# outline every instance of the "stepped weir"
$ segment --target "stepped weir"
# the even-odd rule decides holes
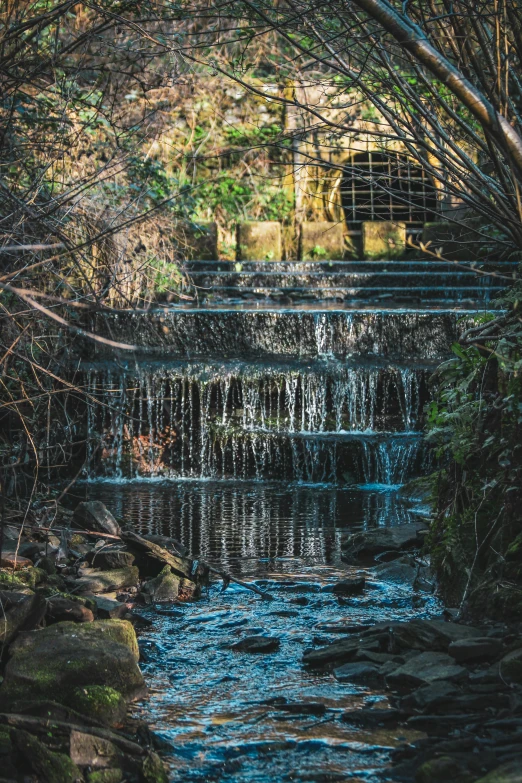
[[[195,554],[271,593],[275,600],[266,602],[239,586],[214,583],[201,601],[149,612],[154,626],[140,636],[141,662],[153,696],[137,710],[161,738],[173,783],[241,783],[283,781],[390,780],[388,765],[392,748],[415,738],[407,727],[394,730],[360,728],[338,720],[343,710],[388,706],[381,686],[339,681],[332,675],[303,670],[302,650],[339,640],[339,633],[363,629],[370,623],[440,614],[441,606],[427,584],[415,591],[405,574],[418,572],[419,564],[402,561],[364,570],[366,588],[362,595],[340,598],[333,592],[336,582],[362,573],[342,561],[343,535],[369,527],[398,525],[418,520],[422,507],[406,498],[399,485],[430,470],[430,455],[423,440],[424,407],[430,393],[430,378],[474,313],[484,309],[496,286],[493,278],[446,266],[394,261],[378,264],[243,264],[241,270],[221,262],[192,263],[190,271],[199,297],[194,303],[157,306],[148,311],[99,317],[95,327],[100,334],[139,346],[136,355],[108,359],[100,352],[82,365],[91,398],[88,497],[99,499],[140,532],[173,536]],[[279,649],[268,655],[249,655],[231,650],[238,637],[274,636]]]
[[[395,262],[281,263],[264,262],[234,265],[223,262],[192,262],[190,268],[199,298],[191,305],[171,305],[129,315],[103,316],[97,330],[139,345],[139,357],[110,364],[100,359],[85,364],[90,395],[105,404],[89,408],[89,430],[101,434],[103,444],[89,456],[91,475],[119,478],[163,478],[280,480],[311,483],[399,485],[424,469],[427,457],[420,432],[429,374],[446,357],[468,314],[483,306],[498,287],[488,275],[477,275],[473,268],[456,270],[441,262]]]

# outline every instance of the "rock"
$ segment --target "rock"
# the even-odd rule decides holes
[[[265,703],[269,704],[274,709],[286,712],[290,714],[309,715],[324,715],[326,712],[326,707],[324,703],[320,702],[283,702],[279,703],[274,700],[268,700]]]
[[[458,694],[458,690],[454,683],[444,680],[438,680],[429,685],[425,685],[419,688],[401,700],[401,708],[408,710],[435,711],[439,708],[447,705],[451,705]]]
[[[96,611],[98,619],[122,619],[127,613],[129,611],[126,604],[105,596],[97,595],[92,597],[96,605]]]
[[[157,577],[146,582],[142,587],[140,595],[141,600],[145,603],[163,603],[177,601],[180,587],[180,580],[177,576],[173,574],[170,566],[166,565]]]
[[[510,652],[502,658],[498,665],[498,670],[500,675],[503,679],[513,683],[522,684],[522,648]]]
[[[72,730],[70,737],[70,752],[71,760],[80,767],[101,768],[105,768],[118,767],[118,763],[122,757],[122,753],[111,740],[76,730]]]
[[[27,732],[18,729],[11,732],[11,736],[18,769],[22,772],[32,773],[38,781],[49,783],[77,783],[83,777],[77,765],[65,754],[51,751],[38,739]]]
[[[514,760],[503,764],[485,776],[476,781],[476,783],[522,783],[522,768],[520,760]]]
[[[30,630],[40,623],[44,616],[47,608],[47,603],[41,595],[10,591],[0,591],[0,644],[9,645],[19,632]]]
[[[45,616],[47,625],[64,621],[70,621],[78,623],[89,622],[94,622],[94,617],[93,612],[78,601],[61,597],[48,598],[46,615]]]
[[[34,563],[35,560],[39,558],[41,553],[45,551],[45,545],[40,543],[29,541],[20,544],[19,550],[19,554],[23,557],[28,558]]]
[[[466,669],[456,664],[454,660],[445,653],[429,652],[424,652],[410,658],[406,663],[396,669],[387,676],[387,682],[391,687],[404,688],[414,687],[439,680],[455,680],[463,678],[467,674]]]
[[[113,535],[119,535],[121,531],[117,521],[103,503],[99,501],[90,501],[86,502],[82,502],[76,507],[72,519],[72,525],[83,529]]]
[[[379,528],[363,531],[350,535],[342,542],[343,560],[350,562],[362,557],[371,557],[384,552],[399,552],[420,546],[422,542],[419,532],[426,529],[426,523],[421,521],[388,528]]]
[[[364,708],[360,709],[352,710],[346,712],[341,715],[342,722],[369,727],[374,727],[385,724],[399,722],[400,714],[397,709],[373,708],[375,709]]]
[[[386,634],[381,634],[380,637],[365,640],[358,637],[339,640],[319,649],[309,650],[305,651],[303,658],[303,663],[314,668],[327,668],[338,667],[346,663],[352,662],[355,658],[358,652],[363,649],[375,652],[381,651],[381,641],[387,641]]]
[[[0,560],[0,567],[3,568],[12,569],[16,571],[33,566],[33,562],[31,559],[22,556],[16,552],[3,551]]]
[[[74,589],[78,594],[93,593],[95,594],[109,592],[128,587],[133,587],[137,585],[139,581],[139,572],[137,567],[130,566],[125,568],[109,570],[110,571],[95,571],[74,581]]]
[[[480,630],[468,626],[437,620],[423,620],[419,619],[405,622],[380,623],[365,631],[363,636],[368,637],[385,632],[389,633],[389,646],[399,650],[406,650],[411,649],[431,651],[447,651],[449,644],[457,640],[481,635]]]
[[[68,622],[57,623],[42,630],[21,633],[10,647],[11,657],[5,668],[4,681],[0,688],[0,697],[4,703],[26,698],[29,692],[34,699],[41,698],[53,699],[74,707],[77,687],[110,686],[127,698],[132,698],[144,692],[144,681],[137,663],[139,653],[135,633],[131,624],[124,620],[105,620],[79,624]]]
[[[463,760],[454,758],[447,756],[440,756],[424,763],[417,771],[415,777],[415,783],[472,783],[476,780],[476,776],[471,773]]]
[[[201,592],[201,587],[191,580],[184,578],[180,580],[179,589],[179,594],[178,596],[181,601],[187,601],[196,600],[200,596]]]
[[[54,575],[57,571],[55,561],[53,557],[49,556],[44,556],[37,559],[36,563],[37,567],[41,569],[48,575]]]
[[[255,653],[269,653],[278,650],[280,646],[280,642],[278,638],[261,636],[253,636],[249,637],[246,637],[231,645],[230,649],[240,652]]]
[[[502,650],[503,645],[501,641],[497,639],[486,637],[475,637],[462,639],[451,642],[448,648],[448,654],[452,657],[459,663],[471,662],[478,660],[488,660],[496,658]]]
[[[338,582],[332,587],[332,592],[337,595],[345,595],[349,596],[354,595],[358,595],[362,593],[364,589],[366,581],[364,577],[360,577],[356,578],[346,579]]]
[[[340,682],[345,682],[364,683],[369,682],[374,683],[382,679],[381,671],[379,667],[373,664],[365,662],[348,663],[334,670],[334,677]]]
[[[127,709],[127,703],[124,697],[116,690],[110,686],[100,685],[86,685],[74,689],[71,700],[77,711],[104,724],[111,726],[121,723],[125,717]]]
[[[90,560],[92,566],[99,569],[104,570],[119,569],[134,565],[135,555],[125,550],[113,548],[108,548],[94,552]]]

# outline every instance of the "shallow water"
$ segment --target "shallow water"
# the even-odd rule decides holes
[[[259,783],[294,781],[392,780],[386,771],[390,749],[420,735],[400,729],[362,730],[340,720],[343,711],[365,705],[387,706],[386,696],[377,689],[336,682],[333,675],[307,672],[300,663],[304,649],[341,638],[327,626],[367,624],[389,619],[420,617],[441,612],[437,600],[427,593],[413,594],[405,584],[380,581],[367,570],[367,588],[362,596],[339,600],[329,590],[336,580],[365,570],[344,565],[340,557],[341,535],[369,526],[401,524],[416,518],[420,509],[409,506],[396,491],[376,487],[357,488],[249,483],[180,481],[158,482],[99,483],[87,485],[88,496],[104,501],[118,517],[133,523],[142,532],[164,533],[180,539],[193,552],[270,591],[276,599],[270,603],[231,583],[224,593],[217,582],[199,603],[143,611],[154,619],[154,627],[141,635],[142,666],[150,688],[150,697],[135,709],[165,741],[163,753],[170,766],[170,780],[179,783],[191,781],[221,781],[229,783]],[[232,652],[229,645],[247,635],[274,635],[282,642],[279,650],[266,656]],[[284,702],[319,702],[325,706],[323,714],[293,714],[284,710]]]

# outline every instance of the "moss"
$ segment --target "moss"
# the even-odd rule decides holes
[[[24,767],[30,769],[36,776],[38,780],[46,781],[46,783],[75,783],[82,778],[80,770],[67,755],[50,751],[44,744],[27,732],[16,730],[13,734],[13,743]]]
[[[114,769],[105,769],[89,772],[86,777],[87,783],[120,783],[123,779],[123,774],[121,770],[113,768]]]
[[[168,776],[163,763],[158,755],[154,752],[150,751],[144,761],[142,767],[142,779],[143,783],[168,783]]]
[[[457,760],[448,756],[442,756],[426,762],[417,770],[415,778],[416,783],[446,783],[451,780],[451,783],[471,783],[476,778]]]
[[[520,779],[520,765],[519,761],[512,761],[502,765],[485,776],[476,781],[476,783],[519,783]]]
[[[2,726],[0,729],[0,756],[4,756],[10,754],[12,750],[12,744],[11,740],[10,733],[7,727]]]
[[[92,685],[75,688],[68,699],[70,706],[81,713],[102,723],[109,725],[113,725],[119,723],[125,717],[127,704],[126,701],[120,693],[110,686]]]
[[[81,604],[95,613],[97,605],[95,600],[90,598],[78,596],[61,590],[58,590],[48,585],[38,588],[36,592],[46,598],[61,598],[73,601]]]
[[[522,532],[511,542],[505,554],[506,560],[513,561],[517,561],[522,559]]]
[[[21,578],[22,571],[15,574],[11,569],[0,569],[0,589],[5,590],[27,589],[27,584],[25,580]]]
[[[36,567],[31,567],[20,570],[17,574],[18,579],[31,589],[34,590],[36,586],[43,582],[47,579],[47,575],[44,570]]]

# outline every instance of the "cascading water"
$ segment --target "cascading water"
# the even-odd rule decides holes
[[[89,407],[89,432],[101,433],[101,448],[92,454],[92,468],[108,476],[134,478],[160,476],[202,478],[269,479],[282,478],[294,481],[397,484],[405,480],[417,464],[421,451],[420,436],[414,430],[425,394],[426,370],[397,366],[349,366],[332,358],[313,367],[291,364],[286,367],[248,365],[241,370],[201,363],[187,367],[170,367],[166,364],[143,365],[115,373],[114,368],[92,367],[87,375],[90,398],[104,400],[104,405]]]

